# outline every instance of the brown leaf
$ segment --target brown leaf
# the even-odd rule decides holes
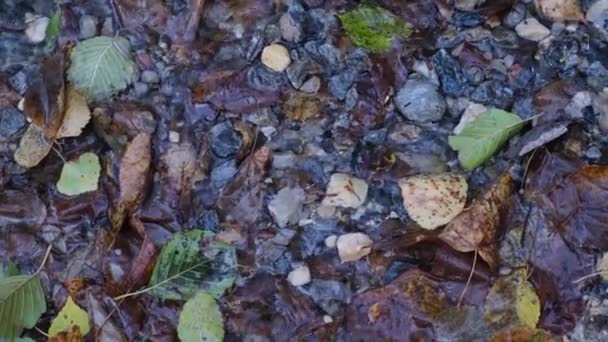
[[[205,176],[205,171],[206,167],[198,157],[194,148],[189,142],[184,142],[180,144],[171,144],[165,154],[161,157],[160,164],[160,172],[163,179],[163,192],[162,196],[166,203],[171,203],[190,204],[190,195],[195,183],[202,180]]]
[[[132,213],[138,209],[145,198],[151,161],[151,138],[149,134],[145,133],[140,133],[129,143],[121,160],[119,172],[119,182],[120,196],[118,206],[115,212],[110,214],[113,227],[115,231],[119,230],[126,216]]]
[[[43,128],[33,123],[32,122],[21,139],[18,147],[14,154],[15,161],[20,165],[27,168],[33,167],[37,165],[47,156],[50,151],[53,143],[45,136]]]
[[[80,342],[84,341],[84,337],[82,335],[80,331],[80,328],[76,325],[75,324],[70,331],[63,331],[54,336],[53,336],[49,338],[49,342]]]
[[[560,22],[567,21],[582,21],[584,17],[579,0],[535,0],[535,5],[538,13],[547,19]]]
[[[40,74],[36,75],[31,82],[25,95],[24,112],[37,126],[44,127],[45,136],[50,139],[54,139],[63,121],[65,101],[65,73],[66,65],[65,56],[62,50],[42,60],[40,68]]]
[[[296,91],[290,93],[289,98],[283,105],[283,110],[289,119],[297,121],[305,121],[319,116],[327,104],[327,99],[324,98],[317,95],[309,95]]]
[[[562,341],[562,339],[552,335],[541,329],[530,328],[524,327],[513,327],[501,331],[495,335],[491,338],[491,342],[518,342],[523,341],[546,342],[553,342]]]
[[[569,104],[571,99],[580,89],[572,80],[559,80],[549,84],[535,94],[533,101],[534,106],[539,113],[544,113],[541,117],[537,119],[537,124],[551,122],[556,120],[564,114],[564,108]]]
[[[87,125],[91,117],[91,112],[84,97],[70,86],[67,89],[66,101],[64,117],[55,137],[57,139],[68,137],[74,137],[78,136],[82,133],[82,129]]]
[[[498,265],[497,254],[499,230],[501,224],[512,207],[512,193],[514,186],[510,174],[506,173],[501,176],[479,197],[466,209],[447,225],[446,229],[438,237],[453,248],[461,252],[472,252],[477,250],[482,259],[487,262],[491,269],[495,270]]]
[[[105,341],[126,342],[127,340],[119,328],[115,325],[111,319],[108,319],[109,310],[106,309],[102,301],[96,298],[93,294],[89,292],[87,297],[88,303],[87,307],[92,318],[95,335],[94,341]]]

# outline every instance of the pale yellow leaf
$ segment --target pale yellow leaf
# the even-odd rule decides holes
[[[84,337],[90,330],[89,317],[88,313],[79,306],[68,296],[67,300],[64,306],[53,320],[49,329],[49,336],[55,336],[64,331],[71,331],[73,327],[77,326]]]
[[[20,165],[27,168],[33,167],[40,163],[48,154],[51,150],[52,142],[47,139],[44,133],[44,129],[41,127],[31,123],[30,125],[22,137],[19,146],[15,152],[14,157],[15,161]]]
[[[75,137],[80,135],[83,129],[89,121],[91,117],[91,112],[84,97],[70,86],[67,91],[67,104],[63,121],[56,136],[56,139],[68,137]]]

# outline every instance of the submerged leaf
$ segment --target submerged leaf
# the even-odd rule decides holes
[[[198,342],[202,341],[211,342],[219,342],[223,341],[224,335],[224,327],[222,314],[218,305],[213,297],[209,294],[205,292],[200,292],[185,303],[180,315],[177,329],[180,340],[184,342]]]
[[[98,181],[101,169],[98,157],[93,153],[88,152],[81,155],[77,160],[68,162],[63,166],[60,178],[57,184],[57,188],[60,193],[71,196],[78,195],[83,193],[97,190],[98,186]]]
[[[389,48],[394,38],[399,37],[406,37],[410,35],[412,30],[411,26],[400,18],[388,11],[380,7],[367,5],[361,5],[349,12],[341,15],[339,17],[346,32],[355,44],[372,52],[386,52]]]
[[[506,141],[520,130],[523,126],[524,122],[517,115],[497,109],[492,109],[480,114],[476,120],[466,125],[460,134],[455,136],[449,136],[449,145],[459,153],[458,157],[462,165],[468,170],[472,170],[481,165],[496,153]]]
[[[81,334],[85,335],[90,331],[89,318],[88,313],[75,303],[70,296],[68,296],[65,304],[61,310],[53,320],[49,329],[48,334],[52,337],[57,335],[62,332],[68,332],[72,330],[72,328],[77,327]]]
[[[424,229],[434,229],[440,226],[447,224],[463,210],[466,203],[468,185],[464,176],[455,174],[447,174],[422,175],[405,178],[399,181],[404,205],[410,217]]]
[[[4,278],[0,280],[0,340],[17,338],[22,332],[24,328],[32,329],[40,317],[46,310],[46,303],[43,291],[38,274],[34,275],[20,275]]]
[[[126,88],[135,78],[135,65],[130,57],[131,47],[127,39],[118,36],[114,37],[105,37],[101,36],[92,38],[81,42],[74,49],[71,56],[72,63],[68,71],[68,78],[73,85],[88,98],[95,100],[100,100],[110,96]]]
[[[210,241],[214,235],[200,230],[193,230],[189,232],[176,234],[162,249],[156,264],[150,281],[151,293],[159,298],[177,300],[187,300],[203,288],[216,297],[221,296],[225,290],[233,284],[234,280],[235,256],[233,248],[217,242]],[[205,254],[201,254],[201,245],[204,241],[209,244],[204,248]]]

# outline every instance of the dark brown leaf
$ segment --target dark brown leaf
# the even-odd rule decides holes
[[[538,113],[544,114],[537,120],[537,124],[551,122],[561,118],[564,114],[564,109],[576,93],[581,90],[572,80],[560,80],[549,84],[535,94],[533,103]]]

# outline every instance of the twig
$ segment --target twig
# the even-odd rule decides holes
[[[574,284],[578,283],[590,278],[601,275],[608,275],[608,270],[601,270],[584,276],[573,281]]]
[[[37,326],[34,326],[34,329],[39,333],[47,338],[50,338],[50,336],[45,332]]]
[[[48,258],[50,254],[52,248],[52,244],[50,244],[47,249],[44,256],[43,260],[40,265],[38,269],[36,271],[32,276],[34,276],[40,273],[45,265]]]
[[[476,263],[477,261],[478,251],[476,248],[475,252],[472,267],[467,281],[464,288],[463,289],[457,303],[457,310],[460,310],[461,304],[462,301],[474,274]]]

